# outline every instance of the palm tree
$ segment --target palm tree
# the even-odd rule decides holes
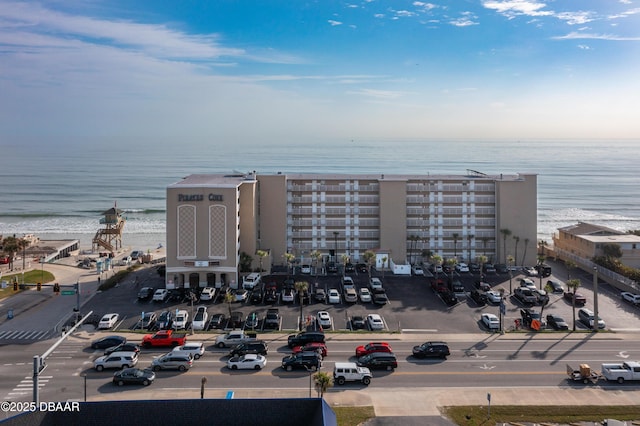
[[[369,278],[371,278],[371,265],[373,260],[376,256],[375,252],[371,251],[372,250],[368,250],[363,254],[363,258],[367,267]]]
[[[11,236],[5,238],[1,240],[0,246],[2,246],[4,252],[8,254],[9,258],[9,269],[13,269],[15,267],[14,263],[15,255],[19,252],[23,252],[23,270],[25,267],[25,259],[24,250],[30,245],[30,241],[26,239],[22,238],[16,238],[15,236]]]
[[[291,272],[292,264],[295,258],[295,256],[291,253],[287,253],[289,252],[283,254],[283,256],[287,264],[287,274],[288,278],[290,278]]]
[[[506,245],[507,237],[512,234],[512,231],[506,228],[502,229],[501,228],[500,232],[503,236],[503,252],[504,262],[506,265],[506,255],[507,257],[506,250]]]
[[[410,243],[409,248],[409,263],[413,265],[413,254],[415,250],[416,245],[420,238],[418,235],[409,235],[408,239]]]
[[[333,376],[325,372],[318,371],[313,375],[313,379],[315,384],[315,388],[321,398],[323,398],[324,393],[331,387],[333,386]]]
[[[457,243],[459,238],[459,234],[457,233],[452,233],[452,235],[454,246],[454,256],[457,260]]]
[[[576,325],[575,304],[575,297],[577,289],[581,286],[581,281],[578,279],[571,279],[567,281],[567,285],[570,290],[571,288],[572,294],[573,292],[572,299],[573,323],[573,331],[577,330],[576,329]]]
[[[319,261],[319,260],[322,256],[321,252],[317,250],[313,250],[310,254],[311,258],[312,258],[312,262],[314,269],[315,275],[317,280],[318,273],[317,272],[317,265]]]
[[[457,263],[457,258],[453,257],[455,258],[450,258],[446,260],[447,267],[448,265],[450,269],[449,281],[450,289],[451,290],[453,290],[452,286],[453,284],[453,273],[455,266],[458,262]]]
[[[430,259],[433,254],[433,252],[429,249],[423,249],[421,253],[422,260],[424,263],[424,259]]]
[[[528,238],[525,238],[524,241],[524,251],[521,263],[520,264],[521,266],[525,264],[524,263],[526,256],[528,245],[530,241]],[[516,264],[517,262],[517,257],[516,259]]]
[[[509,271],[509,294],[512,294],[512,278],[513,272],[511,268],[513,265],[515,260],[513,256],[509,255],[507,259]]]
[[[515,244],[515,256],[511,258],[513,258],[517,259],[518,257],[518,246],[520,239],[520,237],[518,236],[514,236]]]
[[[441,265],[443,261],[442,257],[438,254],[433,254],[430,258],[431,263],[434,265],[435,274],[436,282],[438,278],[438,266],[440,266]]]
[[[234,294],[232,292],[228,291],[227,293],[226,291],[224,298],[224,302],[227,303],[229,314],[229,318],[231,318],[232,314],[232,303],[234,302],[235,298]]]
[[[300,331],[302,331],[303,315],[303,297],[306,292],[308,292],[309,286],[308,282],[304,281],[299,281],[294,283],[294,286],[297,292],[298,292],[300,305],[300,317],[299,326]]]
[[[545,258],[543,255],[539,255],[537,258],[539,282],[540,288],[541,291],[543,287],[542,286],[542,265],[544,262]]]
[[[490,238],[488,237],[482,237],[480,238],[483,244],[483,255],[486,256],[486,247],[487,243]]]
[[[468,242],[468,263],[471,263],[471,248],[472,240],[474,237],[475,236],[471,234],[467,236]]]
[[[570,260],[566,260],[565,262],[565,266],[567,270],[567,279],[570,280],[571,278],[571,272],[575,267],[576,269],[577,265],[574,261]]]
[[[388,257],[387,256],[383,256],[381,260],[382,262],[382,278],[384,279],[385,270],[385,266],[388,259]]]
[[[263,269],[263,261],[264,257],[268,256],[268,252],[264,250],[258,250],[257,249],[256,254],[259,258],[260,271],[260,275],[262,275]]]
[[[349,263],[350,259],[348,255],[346,254],[342,254],[341,257],[343,269],[343,276],[345,276],[346,272],[346,264]]]

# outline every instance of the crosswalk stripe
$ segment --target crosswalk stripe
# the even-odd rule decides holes
[[[9,330],[0,332],[0,340],[42,340],[48,338],[52,334],[52,330]]]

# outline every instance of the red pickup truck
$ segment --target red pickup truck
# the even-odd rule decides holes
[[[182,334],[174,332],[173,330],[163,330],[158,332],[154,334],[148,334],[143,337],[142,342],[142,346],[146,348],[155,347],[171,347],[180,346],[185,344],[187,339],[187,335],[183,333]]]

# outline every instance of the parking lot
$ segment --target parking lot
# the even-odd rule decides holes
[[[250,294],[246,301],[227,304],[220,298],[205,300],[196,297],[192,302],[186,297],[155,302],[151,299],[138,300],[138,293],[142,287],[164,288],[164,280],[152,268],[135,272],[133,276],[117,287],[96,295],[84,309],[94,311],[96,318],[113,311],[121,315],[115,330],[133,329],[140,321],[143,314],[153,312],[158,319],[164,310],[174,314],[180,309],[189,313],[188,329],[199,306],[205,306],[209,320],[217,313],[226,317],[212,328],[234,328],[228,321],[230,313],[242,319],[235,327],[248,328],[261,332],[276,330],[297,330],[301,311],[298,296],[291,302],[284,302],[281,296],[285,280],[306,281],[311,291],[310,303],[302,305],[302,314],[308,324],[312,324],[320,311],[328,312],[329,319],[323,318],[325,330],[351,330],[353,317],[361,317],[364,321],[364,330],[368,330],[367,314],[379,314],[383,323],[383,331],[392,332],[474,333],[480,331],[489,331],[481,320],[482,313],[491,313],[500,316],[499,305],[494,303],[479,304],[469,296],[480,279],[480,274],[452,272],[451,279],[461,284],[463,290],[456,293],[456,303],[450,307],[432,287],[433,276],[396,276],[378,271],[372,273],[383,282],[389,302],[383,305],[362,302],[346,303],[342,296],[339,303],[315,300],[314,292],[317,287],[325,290],[336,289],[342,295],[342,275],[338,273],[327,275],[297,274],[290,276],[283,274],[263,277],[263,283],[275,283],[279,297],[273,302],[251,301]],[[638,308],[622,301],[617,290],[601,282],[598,301],[600,317],[606,322],[606,328],[614,330],[638,330]],[[513,331],[516,319],[521,319],[522,303],[513,296],[513,291],[520,286],[519,280],[526,276],[520,271],[513,271],[511,280],[508,274],[487,274],[483,279],[491,289],[504,289],[505,307],[503,325],[504,331]],[[549,302],[543,309],[543,326],[547,314],[555,314],[564,318],[571,329],[573,325],[571,302],[558,293],[549,293]],[[586,307],[593,309],[592,276],[580,276],[583,285],[577,290],[587,298]],[[369,274],[354,272],[348,274],[353,280],[356,289],[369,286]],[[278,309],[278,327],[265,327],[265,315],[268,309]],[[552,278],[565,281],[567,276],[561,264],[550,262],[553,268]],[[577,321],[577,330],[586,330],[587,326]],[[531,309],[540,312],[541,306],[533,305]],[[532,277],[535,284],[539,286],[540,279]],[[253,326],[246,327],[248,316]],[[543,288],[549,278],[542,278]],[[445,279],[445,275],[439,274],[439,278]]]

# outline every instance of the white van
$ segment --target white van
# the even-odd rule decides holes
[[[257,284],[261,282],[261,275],[258,273],[252,273],[242,278],[243,282],[242,287],[247,290],[252,290]]]

